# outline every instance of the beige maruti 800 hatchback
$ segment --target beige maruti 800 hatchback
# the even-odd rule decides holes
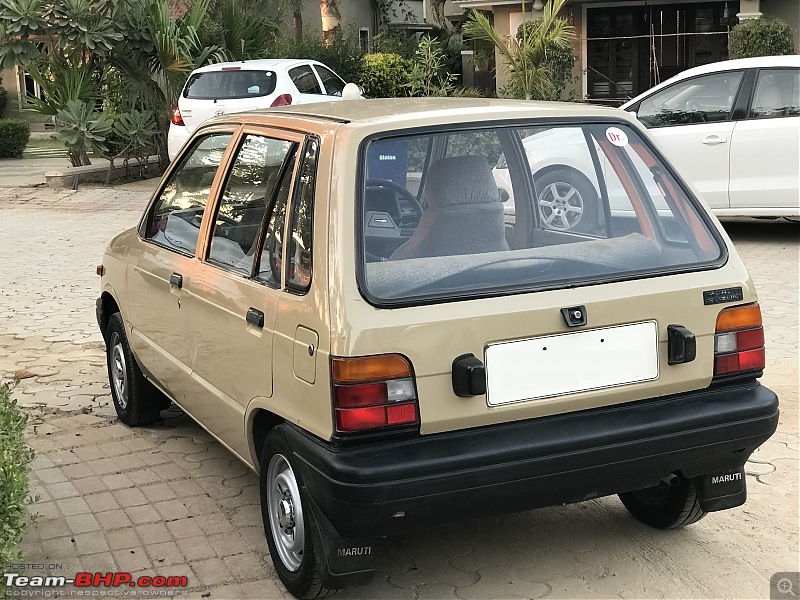
[[[757,382],[765,364],[763,327],[754,287],[729,238],[690,188],[651,144],[644,129],[622,111],[577,105],[465,99],[348,100],[221,117],[198,129],[164,176],[138,227],[116,236],[103,256],[98,320],[105,338],[114,403],[121,422],[134,426],[152,422],[173,401],[260,475],[263,520],[270,553],[283,584],[300,599],[371,580],[373,538],[473,516],[523,510],[617,494],[633,516],[656,528],[676,528],[745,502],[744,464],[751,453],[777,429],[778,398]],[[491,168],[503,163],[514,204],[498,187]],[[522,141],[544,134],[551,141],[538,145],[535,167]]]

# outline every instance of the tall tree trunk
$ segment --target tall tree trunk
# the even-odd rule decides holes
[[[301,10],[293,10],[293,23],[295,34],[295,38],[298,43],[302,42],[303,32],[303,21],[302,14]]]
[[[338,0],[320,0],[320,11],[322,23],[322,33],[323,41],[326,46],[332,44],[335,38],[341,29],[341,14],[339,8],[339,4]]]

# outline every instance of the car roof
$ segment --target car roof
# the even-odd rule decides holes
[[[577,103],[557,102],[544,102],[498,99],[429,97],[425,98],[399,98],[359,99],[296,105],[227,115],[231,118],[259,121],[266,117],[281,116],[348,123],[355,125],[379,122],[390,123],[394,126],[412,126],[418,119],[440,119],[442,123],[476,120],[485,121],[500,121],[515,117],[524,118],[560,118],[583,117],[607,119],[612,118],[627,118],[626,114],[618,109]],[[224,121],[223,116],[214,121]]]
[[[800,67],[800,55],[784,55],[782,56],[774,56],[754,57],[722,61],[698,66],[685,70],[657,85],[643,92],[631,100],[622,105],[623,109],[656,91],[674,83],[694,76],[718,72],[741,69],[772,67]]]
[[[307,59],[295,58],[284,58],[282,59],[262,59],[242,61],[215,63],[194,70],[193,73],[198,73],[218,71],[225,69],[225,68],[238,67],[244,70],[265,70],[284,69],[299,63],[322,64],[317,61]]]

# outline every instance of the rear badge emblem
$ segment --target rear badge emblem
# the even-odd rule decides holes
[[[561,308],[561,312],[568,327],[575,327],[587,325],[587,313],[584,305],[565,308]]]

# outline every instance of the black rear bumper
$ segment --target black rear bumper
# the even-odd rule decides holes
[[[690,478],[741,469],[751,453],[775,432],[778,422],[778,399],[772,391],[752,381],[663,398],[500,425],[350,446],[336,447],[289,425],[286,432],[304,481],[324,516],[344,539],[396,534],[415,528],[475,517],[575,502],[656,485],[663,477],[676,472]]]

